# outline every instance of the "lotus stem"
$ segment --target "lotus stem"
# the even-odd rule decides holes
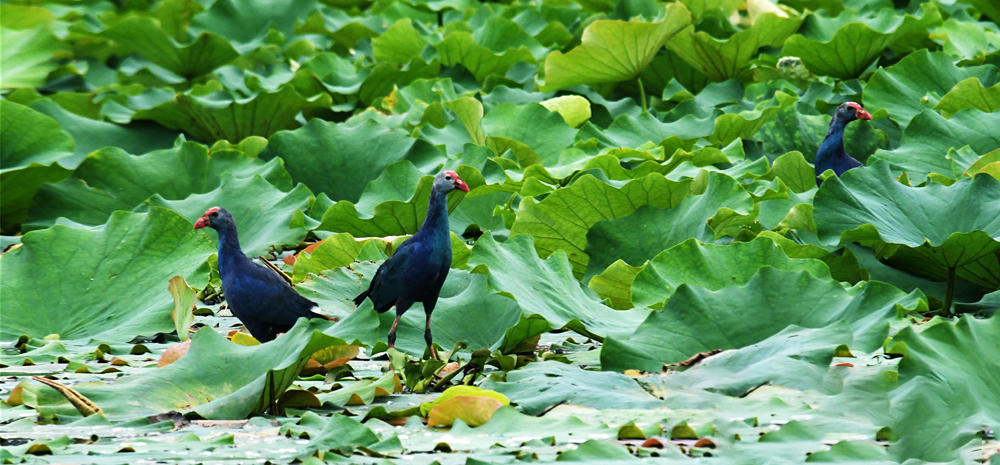
[[[944,315],[947,316],[953,315],[951,309],[953,302],[956,279],[956,267],[948,267],[948,277],[945,301],[944,306]]]
[[[637,80],[639,89],[641,104],[642,112],[647,113],[648,111],[645,92],[643,84],[640,77],[637,77]]]

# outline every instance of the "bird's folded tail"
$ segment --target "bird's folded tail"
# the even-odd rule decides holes
[[[354,304],[359,307],[370,294],[370,289],[365,291],[353,299]]]

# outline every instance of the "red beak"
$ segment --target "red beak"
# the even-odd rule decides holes
[[[456,172],[452,171],[446,171],[445,173],[449,175],[454,179],[453,184],[454,188],[464,192],[469,192],[469,188],[465,182],[458,176]]]
[[[865,120],[871,120],[872,118],[870,114],[866,110],[862,109],[859,108],[857,111],[857,115],[858,119]]]
[[[209,219],[207,216],[203,216],[198,219],[195,223],[193,229],[200,229],[209,226]]]

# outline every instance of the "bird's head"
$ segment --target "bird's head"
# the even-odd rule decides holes
[[[469,186],[453,171],[443,171],[436,176],[433,185],[433,189],[443,193],[447,193],[457,189],[464,192],[469,192]]]
[[[233,216],[226,210],[219,207],[212,207],[205,212],[204,215],[197,220],[194,225],[194,229],[198,229],[206,227],[210,227],[217,230],[227,224],[233,223]]]
[[[836,117],[841,120],[847,122],[853,121],[859,119],[866,120],[870,120],[872,119],[871,115],[858,104],[854,102],[846,102],[838,107],[836,111]]]

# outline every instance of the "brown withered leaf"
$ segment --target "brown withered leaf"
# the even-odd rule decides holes
[[[696,354],[688,359],[684,361],[670,364],[664,364],[664,370],[667,367],[689,367],[697,365],[707,358],[722,352],[722,349],[714,349],[708,352],[703,352]]]
[[[191,345],[191,341],[190,339],[181,343],[173,345],[163,352],[157,364],[157,368],[161,368],[170,364],[176,361],[185,355]]]

